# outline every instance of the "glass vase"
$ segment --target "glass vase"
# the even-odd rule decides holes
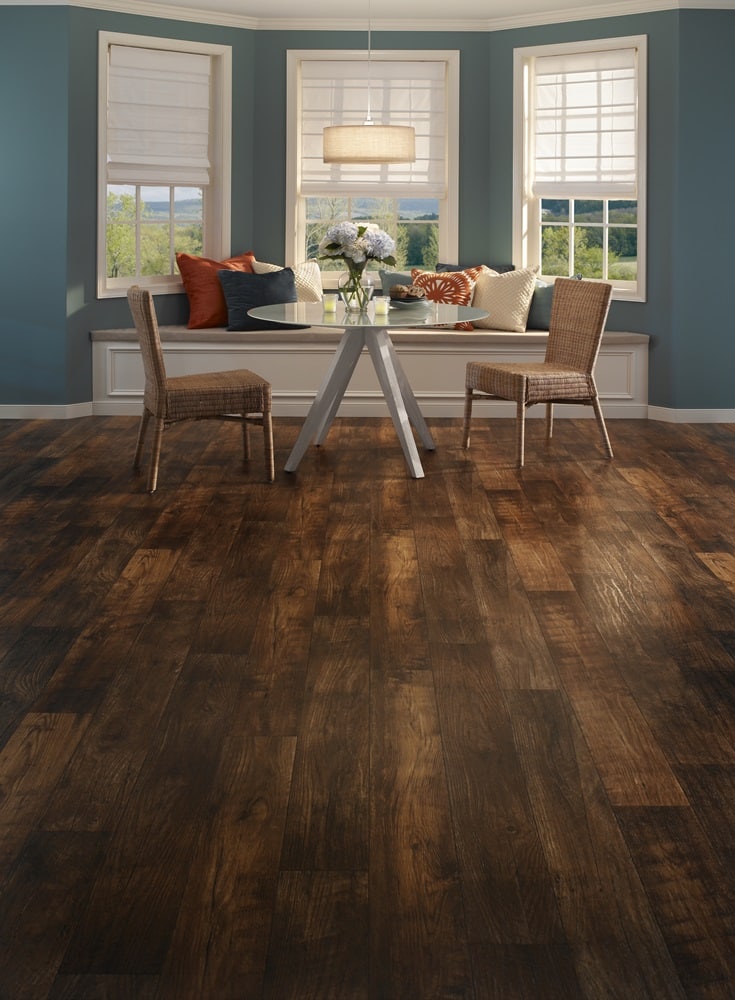
[[[354,265],[341,275],[339,282],[339,289],[346,309],[350,311],[365,311],[373,291],[372,281],[369,277],[364,278],[365,265]]]

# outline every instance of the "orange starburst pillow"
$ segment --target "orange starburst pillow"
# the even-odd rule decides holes
[[[490,270],[483,265],[459,271],[433,272],[426,272],[414,268],[411,273],[413,283],[425,289],[427,299],[434,302],[464,306],[471,306],[477,278],[486,271]],[[456,323],[456,329],[472,331],[474,328],[471,322]]]

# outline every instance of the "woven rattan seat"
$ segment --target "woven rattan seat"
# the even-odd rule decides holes
[[[593,406],[607,456],[612,458],[613,454],[600,405],[593,373],[608,313],[612,288],[609,283],[557,278],[555,282],[547,348],[544,361],[528,363],[518,362],[498,363],[468,362],[466,370],[466,386],[463,437],[463,447],[469,448],[471,419],[474,394],[514,401],[517,407],[517,466],[523,468],[525,440],[525,410],[535,403],[546,403],[546,440],[550,442],[553,426],[553,403],[570,403]]]
[[[274,464],[271,407],[271,384],[262,377],[246,369],[168,377],[165,368],[153,298],[149,290],[134,286],[128,290],[128,300],[138,336],[143,362],[145,381],[143,408],[134,460],[134,468],[139,468],[146,433],[151,417],[155,422],[147,489],[152,493],[156,490],[163,432],[166,425],[185,420],[222,419],[242,422],[244,459],[250,459],[249,424],[254,423],[263,426],[266,481],[274,480]]]

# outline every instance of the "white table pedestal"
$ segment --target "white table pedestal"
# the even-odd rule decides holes
[[[324,442],[363,349],[366,345],[373,364],[411,474],[415,478],[424,478],[424,473],[411,428],[412,424],[426,449],[435,450],[435,444],[385,328],[372,327],[351,327],[346,329],[326,376],[313,402],[301,431],[285,465],[285,471],[292,472],[296,470],[311,441],[320,446]]]
[[[345,330],[321,387],[318,391],[285,466],[287,472],[295,472],[310,443],[322,445],[332,424],[363,349],[367,347],[411,474],[415,478],[423,478],[424,474],[413,434],[413,428],[427,450],[435,450],[435,444],[394,348],[389,331],[390,327],[440,327],[481,318],[488,314],[483,310],[441,303],[392,310],[390,315],[375,315],[372,302],[360,315],[347,313],[340,303],[337,312],[327,316],[321,303],[291,302],[255,307],[248,312],[254,319],[294,326],[331,327],[340,326]]]

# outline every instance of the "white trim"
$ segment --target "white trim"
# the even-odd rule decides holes
[[[46,404],[6,404],[0,405],[0,419],[21,419],[25,420],[34,419],[73,419],[92,416],[95,411],[94,403],[90,401],[85,403],[56,405]]]
[[[276,415],[304,416],[333,358],[341,335],[337,330],[227,332],[223,330],[190,331],[184,327],[160,327],[167,368],[170,376],[250,367],[273,384],[273,410]],[[464,379],[467,360],[543,360],[548,334],[537,330],[523,333],[394,330],[391,338],[421,408],[426,417],[461,417],[464,405]],[[638,334],[605,333],[597,367],[597,382],[606,418],[646,419],[648,399],[648,336]],[[133,330],[93,331],[93,383],[94,413],[102,415],[140,414],[144,378],[138,343]],[[339,413],[353,416],[386,416],[388,411],[368,356],[359,359]],[[514,407],[496,400],[478,401],[478,416],[513,417]],[[558,418],[594,416],[590,407],[566,405],[558,408]],[[530,416],[543,416],[544,407],[533,407]]]
[[[513,55],[513,162],[512,259],[519,266],[531,266],[539,263],[540,250],[536,236],[537,222],[529,208],[533,198],[526,190],[533,150],[526,117],[527,91],[534,84],[528,62],[537,56],[634,47],[637,51],[637,171],[640,182],[637,186],[637,236],[638,240],[637,277],[635,290],[613,285],[613,299],[629,301],[646,301],[647,289],[647,119],[647,35],[631,35],[515,48]]]
[[[439,260],[452,260],[457,258],[459,238],[459,131],[460,55],[458,50],[371,50],[372,61],[445,62],[447,67],[446,84],[446,115],[447,195],[442,205],[439,236]],[[305,239],[304,225],[299,217],[299,199],[297,193],[298,159],[300,155],[299,124],[301,119],[299,69],[300,61],[341,60],[365,60],[366,49],[349,50],[291,49],[287,51],[287,112],[285,219],[285,249],[286,264],[292,265],[302,258]]]
[[[37,0],[23,0],[24,6],[66,6],[118,12],[173,20],[255,30],[325,31],[364,30],[365,16],[361,8],[352,16],[285,18],[272,17],[262,18],[195,7],[187,7],[150,0]],[[552,11],[487,18],[452,19],[450,7],[447,18],[426,19],[421,22],[421,31],[432,32],[489,32],[544,25],[674,10],[735,10],[735,0],[619,0],[593,6],[561,7]],[[416,32],[416,19],[407,16],[403,18],[379,20],[373,18],[372,31]],[[17,4],[19,0],[0,0],[0,6]]]
[[[97,174],[98,203],[97,220],[97,299],[125,296],[130,281],[106,278],[107,161],[108,48],[113,44],[202,54],[211,57],[211,90],[212,98],[211,133],[214,139],[211,150],[211,174],[214,182],[204,188],[204,255],[220,260],[230,255],[231,233],[232,87],[232,47],[226,45],[106,31],[98,32],[98,135]],[[184,289],[180,278],[176,275],[162,278],[157,284],[154,278],[142,282],[156,294],[179,293]]]
[[[648,405],[648,419],[671,423],[735,423],[735,408],[721,409],[684,409],[672,408]]]

